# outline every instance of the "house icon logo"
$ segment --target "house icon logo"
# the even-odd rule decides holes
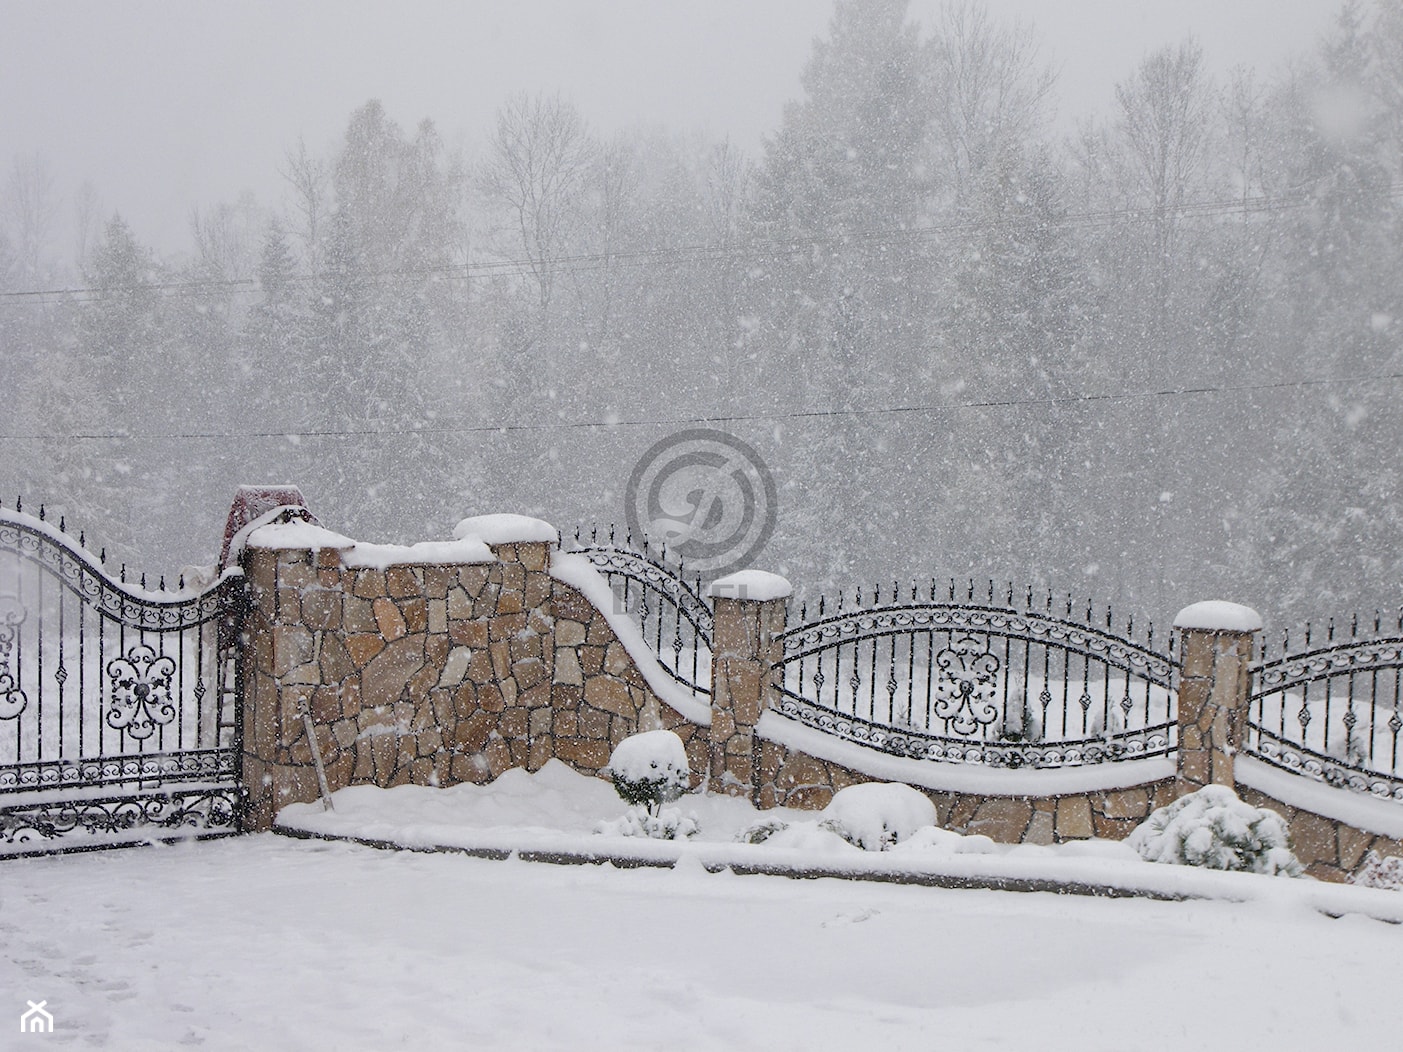
[[[29,1009],[20,1018],[20,1031],[27,1033],[53,1033],[53,1016],[45,1009],[46,1001],[34,1002],[28,1001]]]

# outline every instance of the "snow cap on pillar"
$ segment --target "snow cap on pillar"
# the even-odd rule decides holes
[[[711,597],[733,598],[760,602],[791,597],[793,590],[791,583],[782,576],[758,570],[742,570],[717,579],[710,586],[708,593]]]
[[[1194,603],[1180,610],[1173,622],[1174,628],[1212,631],[1257,632],[1262,630],[1263,622],[1257,611],[1244,605],[1219,600]]]
[[[253,529],[278,517],[273,513],[288,510],[284,520],[295,517],[315,525],[319,523],[309,510],[299,488],[289,484],[274,485],[240,485],[237,489],[227,518],[219,564],[220,571],[237,561],[245,539]]]
[[[525,515],[501,513],[474,516],[460,520],[454,528],[453,535],[456,540],[475,539],[489,545],[538,542],[555,543],[559,542],[559,534],[555,527],[546,521]]]

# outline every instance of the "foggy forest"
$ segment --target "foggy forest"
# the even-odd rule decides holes
[[[603,137],[567,96],[513,95],[470,157],[447,148],[437,129],[451,114],[392,114],[372,98],[353,108],[333,149],[285,143],[281,198],[204,205],[191,215],[186,250],[160,257],[97,186],[66,196],[43,157],[12,157],[0,181],[0,337],[6,377],[0,500],[83,530],[89,547],[154,578],[214,560],[230,498],[239,483],[296,483],[326,526],[370,541],[439,538],[466,514],[514,510],[573,527],[618,521],[630,467],[656,440],[684,427],[715,427],[743,438],[768,462],[778,489],[778,524],[758,566],[790,576],[802,596],[950,577],[1073,595],[1159,622],[1188,602],[1218,597],[1256,606],[1274,627],[1403,604],[1403,520],[1397,458],[1403,413],[1403,0],[1344,4],[1318,48],[1279,68],[1211,77],[1195,40],[1166,41],[1069,133],[1057,120],[1057,79],[1033,29],[1003,24],[977,3],[947,5],[938,23],[917,25],[903,0],[839,0],[780,122],[753,157],[726,140],[654,127]]]

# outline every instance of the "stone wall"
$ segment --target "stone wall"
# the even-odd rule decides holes
[[[1322,880],[1341,882],[1360,869],[1371,850],[1383,856],[1403,857],[1403,843],[1396,839],[1368,832],[1341,821],[1325,817],[1282,802],[1251,788],[1240,786],[1236,789],[1241,799],[1255,806],[1268,808],[1277,812],[1287,819],[1293,851],[1305,867],[1308,874]]]
[[[922,789],[936,806],[941,827],[962,833],[986,835],[997,842],[1047,844],[1093,837],[1122,839],[1153,810],[1174,799],[1174,781],[1167,780],[1133,788],[1051,796],[1000,796]],[[865,774],[831,761],[817,758],[774,742],[762,741],[760,748],[760,781],[756,797],[761,807],[787,806],[814,810],[825,806],[839,788],[873,779]]]
[[[658,698],[600,610],[581,591],[549,574],[555,543],[525,541],[491,545],[490,563],[351,566],[350,549],[247,548],[242,557],[253,600],[243,672],[244,781],[250,798],[245,828],[268,829],[277,810],[288,803],[314,801],[319,790],[303,712],[310,717],[331,791],[350,785],[443,785],[489,781],[511,767],[539,768],[554,757],[587,774],[598,775],[618,742],[640,729],[667,726],[683,737],[696,782],[707,779],[710,790],[748,796],[760,807],[822,808],[842,786],[871,779],[864,773],[763,738],[760,717],[775,703],[775,686],[767,671],[779,657],[785,600],[716,596],[710,726],[690,722]],[[1233,756],[1240,743],[1250,633],[1186,630],[1178,778],[1126,789],[1055,795],[986,795],[928,790],[943,827],[1004,842],[1045,844],[1091,837],[1123,838],[1154,809],[1205,783],[1233,784]],[[1339,881],[1358,868],[1370,851],[1403,856],[1403,844],[1239,788],[1242,798],[1287,816],[1297,854],[1317,878]]]
[[[243,695],[244,780],[250,796],[246,828],[267,829],[282,805],[316,800],[319,789],[302,711],[310,714],[331,791],[350,785],[443,785],[489,781],[511,767],[538,768],[554,756],[591,775],[607,764],[612,747],[637,729],[644,712],[685,737],[695,770],[706,768],[706,735],[656,699],[601,613],[572,587],[549,576],[550,544],[525,542],[492,546],[493,563],[458,565],[402,565],[374,568],[343,565],[343,550],[248,548],[243,559],[252,599]]]

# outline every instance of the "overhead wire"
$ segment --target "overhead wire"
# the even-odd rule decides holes
[[[911,415],[977,409],[1001,409],[1036,406],[1055,407],[1149,399],[1157,399],[1392,382],[1403,380],[1403,371],[1362,376],[1307,378],[1238,384],[1187,386],[1135,391],[1089,392],[1033,398],[1016,398],[889,406],[799,409],[785,411],[650,418],[629,418],[501,424],[458,424],[384,428],[372,427],[305,430],[283,429],[133,433],[129,431],[58,434],[52,432],[0,435],[3,441],[53,440],[78,441],[282,439],[286,440],[464,434],[494,434],[645,427],[670,427],[771,422],[794,420]]]
[[[730,242],[677,245],[570,254],[544,259],[522,258],[489,259],[453,264],[375,270],[355,274],[355,284],[424,276],[463,279],[513,273],[523,274],[543,266],[558,274],[580,273],[609,268],[654,266],[660,263],[689,265],[761,259],[835,245],[879,248],[903,242],[919,243],[939,237],[979,230],[985,225],[973,219],[912,228],[853,230],[842,234],[787,238],[746,238]],[[1065,214],[1050,220],[1048,226],[1072,228],[1101,226],[1123,220],[1146,221],[1160,217],[1205,218],[1253,214],[1306,207],[1314,200],[1306,193],[1284,195],[1228,198],[1184,202],[1159,209],[1151,207],[1127,207]],[[0,303],[94,302],[122,292],[145,291],[185,295],[219,289],[250,293],[259,291],[260,283],[252,277],[187,279],[122,286],[83,286],[0,292]],[[313,274],[288,276],[288,284],[303,285],[326,279],[331,272],[323,270]],[[1403,181],[1389,185],[1389,198],[1403,197]]]

